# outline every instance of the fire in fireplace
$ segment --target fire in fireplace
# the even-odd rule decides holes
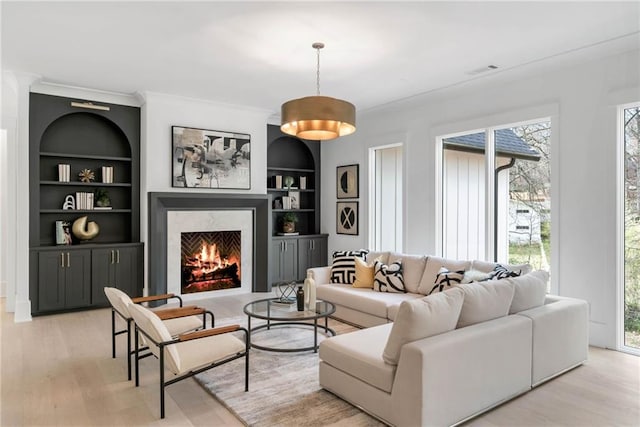
[[[241,253],[241,231],[219,231],[215,232],[181,232],[181,290],[182,294],[236,288],[241,287],[241,271],[240,267]]]

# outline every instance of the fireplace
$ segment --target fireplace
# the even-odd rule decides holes
[[[241,230],[232,231],[198,232],[181,232],[181,293],[184,294],[237,288],[241,288]]]

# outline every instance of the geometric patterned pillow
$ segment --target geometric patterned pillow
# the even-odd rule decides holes
[[[449,271],[446,267],[441,267],[436,276],[436,279],[434,285],[428,295],[430,295],[434,293],[441,292],[461,283],[463,279],[465,272],[464,270],[456,271]]]
[[[355,262],[354,257],[358,257],[364,260],[369,250],[360,249],[362,250],[348,251],[335,251],[333,254],[333,264],[332,262],[330,281],[331,283],[352,284],[355,279]]]
[[[374,290],[379,292],[400,293],[406,293],[406,291],[402,271],[402,264],[400,260],[394,262],[388,265],[376,260],[374,263]]]
[[[500,264],[497,264],[494,269],[490,274],[491,274],[491,279],[493,280],[497,280],[510,277],[516,277],[520,276],[522,272],[521,270],[517,272],[508,270],[508,269]]]

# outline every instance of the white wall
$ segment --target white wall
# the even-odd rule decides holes
[[[437,209],[439,174],[435,140],[438,135],[470,130],[548,116],[552,118],[552,233],[555,244],[552,288],[562,295],[584,298],[590,303],[590,326],[591,344],[615,348],[616,302],[616,283],[614,274],[616,263],[616,104],[640,100],[640,51],[633,51],[570,68],[544,71],[533,78],[519,79],[497,84],[489,76],[470,85],[463,85],[413,98],[373,111],[359,114],[357,132],[350,137],[326,143],[322,145],[323,185],[322,204],[323,210],[322,231],[334,233],[335,227],[335,191],[335,166],[359,162],[361,170],[360,221],[367,221],[368,197],[366,177],[368,164],[366,154],[369,148],[398,135],[405,135],[405,251],[411,253],[439,254],[438,229],[439,216]],[[355,237],[331,235],[329,241],[329,251],[368,246],[364,233]],[[367,230],[366,224],[361,224],[361,230]]]

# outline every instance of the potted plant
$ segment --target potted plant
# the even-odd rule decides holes
[[[283,226],[283,232],[286,233],[291,233],[295,232],[296,226],[295,228],[295,224],[298,220],[298,218],[296,214],[292,212],[287,212],[282,216]]]

